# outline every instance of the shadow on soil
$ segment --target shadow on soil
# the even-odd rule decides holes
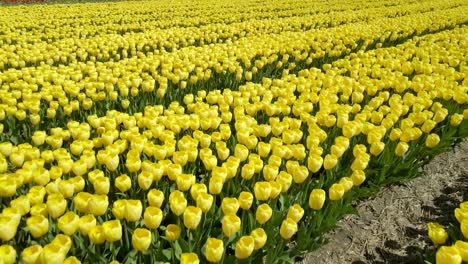
[[[433,200],[434,206],[423,206],[424,215],[420,219],[421,222],[437,222],[445,226],[456,221],[453,213],[455,208],[459,206],[460,202],[468,200],[468,175],[462,175],[457,178],[455,187],[447,186],[442,190],[442,194]],[[384,247],[378,247],[373,254],[366,254],[365,257],[368,261],[367,263],[383,264],[424,264],[424,259],[426,248],[422,248],[413,246],[407,246],[406,248],[402,248],[398,241],[392,240],[386,240],[384,243]],[[405,236],[410,239],[428,240],[426,229],[419,229],[411,227],[406,227]],[[360,261],[355,261],[351,264],[366,264],[366,262]],[[429,240],[427,244],[431,244]],[[380,261],[382,259],[385,261]]]

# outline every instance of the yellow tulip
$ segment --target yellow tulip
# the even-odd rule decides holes
[[[342,177],[339,182],[344,188],[344,191],[347,192],[352,188],[354,184],[353,180],[349,177]]]
[[[304,210],[300,205],[296,203],[297,204],[295,204],[289,208],[287,215],[287,218],[289,218],[293,220],[297,223],[301,220],[304,214]]]
[[[235,247],[235,254],[236,258],[241,259],[245,259],[249,257],[252,253],[255,247],[255,242],[253,237],[251,236],[243,236],[236,242]]]
[[[270,181],[271,190],[270,195],[270,199],[276,199],[278,197],[282,190],[282,188],[281,184],[275,181]]]
[[[192,185],[190,189],[190,192],[192,199],[196,201],[198,197],[201,193],[207,193],[208,190],[205,184],[200,183],[196,183]]]
[[[125,174],[121,175],[115,179],[115,187],[123,193],[127,191],[131,188],[131,180],[129,176]]]
[[[259,205],[256,211],[256,220],[261,224],[265,224],[271,218],[272,214],[272,210],[270,206],[268,204],[264,203],[264,204]]]
[[[180,264],[199,264],[200,262],[197,254],[195,253],[182,253],[180,257]]]
[[[209,181],[209,193],[212,194],[220,194],[222,190],[224,184],[224,180],[222,177],[218,176],[212,176]]]
[[[42,215],[46,217],[48,216],[48,214],[47,205],[43,203],[39,204],[37,204],[31,207],[31,208],[30,212],[31,216],[38,215]]]
[[[143,208],[140,200],[127,200],[125,206],[125,218],[127,221],[134,222],[139,221],[141,217]]]
[[[257,228],[253,230],[250,235],[251,236],[254,238],[254,242],[255,244],[254,246],[255,250],[261,249],[266,244],[267,240],[267,235],[263,228]]]
[[[132,237],[132,242],[133,248],[137,250],[137,251],[144,252],[148,249],[150,245],[152,240],[152,236],[150,231],[146,229],[142,228],[138,228],[134,230]]]
[[[107,242],[111,242],[119,241],[122,237],[122,228],[121,224],[119,220],[111,220],[103,223],[102,225],[106,239]]]
[[[286,192],[288,191],[292,183],[292,176],[288,173],[284,171],[281,171],[278,175],[275,181],[279,184],[281,185],[281,192],[285,193]]]
[[[92,228],[96,226],[97,222],[95,216],[91,214],[89,214],[81,217],[80,216],[79,223],[79,229],[81,234],[85,236],[88,235],[88,234]]]
[[[344,186],[343,185],[339,183],[336,183],[332,185],[329,190],[329,199],[333,201],[335,201],[340,200],[343,196],[345,192]]]
[[[269,182],[263,181],[258,181],[260,182],[256,182],[254,186],[254,190],[255,198],[260,201],[265,201],[269,199],[271,194],[271,185]]]
[[[181,174],[176,178],[176,182],[178,190],[183,191],[188,191],[190,188],[196,181],[195,175],[191,174]]]
[[[15,195],[16,193],[17,187],[16,182],[14,179],[7,177],[9,178],[4,179],[0,179],[0,197],[11,197]]]
[[[12,264],[16,262],[16,259],[17,255],[16,251],[12,246],[8,245],[1,245],[0,248],[0,260],[2,260],[2,263],[8,264]]]
[[[253,197],[252,193],[244,191],[240,193],[238,200],[239,206],[244,210],[249,210],[253,203]]]
[[[105,214],[108,208],[108,196],[103,194],[101,195],[93,195],[89,201],[88,208],[89,208],[89,212],[96,216],[100,216]]]
[[[456,241],[454,246],[456,247],[460,254],[460,257],[461,255],[463,261],[468,261],[468,242],[462,241],[463,240],[460,240]]]
[[[21,254],[21,258],[24,264],[34,264],[38,262],[40,256],[43,249],[42,248],[40,245],[33,245],[24,249]]]
[[[434,244],[438,245],[445,244],[448,238],[448,235],[445,229],[440,224],[431,222],[427,224],[428,229],[428,233],[429,237]]]
[[[291,238],[298,230],[298,226],[296,222],[293,220],[289,218],[285,218],[287,219],[283,221],[280,228],[280,234],[283,239],[287,240]]]
[[[85,213],[89,211],[89,201],[91,200],[92,196],[93,195],[86,192],[80,192],[74,197],[73,202],[74,204],[76,209],[80,212],[83,213]]]
[[[210,262],[214,263],[218,262],[222,259],[224,252],[224,244],[222,240],[214,238],[208,238],[205,249],[205,253],[206,259]]]
[[[222,199],[221,208],[222,210],[224,215],[232,214],[236,214],[239,208],[239,202],[236,198],[232,198],[226,197]]]
[[[202,215],[202,211],[200,208],[192,206],[188,206],[185,210],[183,216],[184,226],[189,229],[194,230],[197,228],[201,220]]]
[[[431,148],[433,148],[438,145],[440,141],[440,137],[436,134],[432,133],[428,135],[425,142],[426,147]]]
[[[54,244],[58,246],[63,254],[66,255],[69,251],[70,250],[72,245],[72,241],[70,237],[66,235],[62,234],[58,234],[51,242],[50,244]]]
[[[171,224],[167,226],[165,233],[166,238],[170,241],[174,241],[178,240],[180,236],[181,230],[179,226],[174,224]]]
[[[352,173],[351,178],[354,186],[360,186],[365,180],[366,179],[365,174],[363,170],[354,170]]]
[[[246,180],[249,180],[254,176],[255,172],[255,165],[250,163],[248,163],[244,165],[241,170],[241,177]]]
[[[323,164],[325,170],[329,170],[333,169],[336,165],[338,161],[337,157],[333,156],[335,155],[327,154],[324,159]]]
[[[169,198],[169,202],[171,211],[176,215],[178,216],[182,215],[185,210],[187,206],[187,201],[182,192],[178,191],[174,191],[170,194]]]
[[[63,263],[64,264],[79,264],[82,262],[79,259],[73,256],[66,258]]]
[[[58,218],[59,217],[65,213],[67,206],[67,202],[63,197],[61,198],[56,198],[50,199],[50,194],[46,203],[48,211],[48,214],[54,219]]]
[[[163,214],[162,210],[158,207],[154,206],[150,206],[145,209],[144,216],[144,224],[147,228],[151,229],[155,229],[159,227],[161,223],[163,218]]]
[[[462,258],[457,248],[453,246],[447,247],[449,246],[442,246],[437,250],[436,255],[436,263],[439,264],[461,264],[462,262]]]
[[[222,228],[223,232],[226,237],[230,237],[232,236],[239,231],[241,226],[241,222],[240,218],[237,215],[231,214],[227,215],[225,215],[222,219]]]
[[[44,246],[41,252],[40,259],[39,257],[40,263],[61,264],[64,262],[66,256],[58,245],[52,243]]]
[[[320,210],[323,206],[326,198],[326,194],[324,190],[320,189],[315,189],[311,191],[309,198],[309,207],[313,209],[314,210]]]
[[[200,193],[197,198],[196,203],[197,207],[201,209],[203,213],[207,213],[211,208],[213,203],[213,199],[214,199],[212,195],[207,193]]]
[[[79,227],[79,216],[74,213],[70,211],[69,211],[59,218],[57,222],[57,227],[65,234],[69,236],[71,236]]]
[[[236,144],[234,152],[234,156],[240,159],[241,162],[246,160],[249,154],[249,149],[245,146],[241,144]]]
[[[151,206],[154,206],[160,208],[164,200],[164,193],[161,191],[156,189],[152,189],[148,192],[147,196],[148,202]]]
[[[464,237],[467,238],[468,238],[468,219],[465,219],[461,222],[460,227],[460,228]]]
[[[11,201],[10,203],[10,207],[16,210],[17,210],[18,213],[23,216],[30,212],[30,204],[29,200],[26,195],[22,195],[17,198]]]
[[[396,155],[400,157],[404,156],[404,154],[408,151],[409,147],[409,145],[405,142],[399,142],[396,147],[395,152]]]
[[[463,120],[464,118],[462,114],[461,114],[455,113],[457,114],[453,114],[450,119],[450,124],[455,127],[459,126]]]

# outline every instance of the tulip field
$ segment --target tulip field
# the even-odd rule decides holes
[[[0,9],[0,264],[101,263],[293,263],[325,242],[324,236],[344,214],[353,213],[352,202],[373,195],[383,186],[404,181],[420,174],[423,165],[468,135],[468,0],[387,0],[365,1],[337,0],[324,1],[294,0],[262,1],[193,0],[120,2],[3,4]],[[454,213],[456,220],[449,233],[438,223],[429,223],[429,238],[441,246],[430,261],[441,264],[468,261],[468,204],[462,203]]]

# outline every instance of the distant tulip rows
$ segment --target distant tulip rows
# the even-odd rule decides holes
[[[395,15],[392,8],[384,13],[386,1],[377,1],[368,15],[358,16],[351,2],[342,3],[343,9],[357,16],[349,21],[343,13],[330,13],[346,20],[344,25],[312,29],[298,28],[276,33],[282,26],[266,19],[230,21],[260,27],[258,31],[235,39],[177,46],[181,39],[176,40],[170,35],[192,30],[201,37],[212,32],[214,37],[233,26],[216,24],[216,18],[203,17],[214,27],[178,28],[177,19],[160,30],[168,33],[166,41],[175,45],[171,50],[162,49],[151,37],[156,33],[145,28],[147,18],[140,18],[144,34],[123,36],[139,47],[122,58],[127,47],[112,46],[115,35],[95,33],[91,39],[102,42],[101,46],[88,42],[96,54],[82,56],[71,46],[88,39],[77,36],[75,42],[64,41],[75,34],[71,27],[60,37],[64,42],[60,49],[52,49],[60,40],[51,41],[36,52],[51,58],[39,58],[36,66],[16,58],[3,64],[6,70],[0,73],[0,140],[0,240],[0,263],[216,263],[285,263],[318,247],[324,242],[323,236],[343,214],[352,212],[351,201],[374,193],[380,186],[415,176],[423,164],[461,138],[468,136],[468,94],[466,45],[468,5],[462,1],[454,5],[441,1],[430,1],[438,10],[424,9],[428,5],[412,4],[407,14]],[[14,36],[9,40],[0,35],[8,54],[20,54],[22,49],[29,50],[32,43]],[[61,22],[60,5],[31,7],[57,16],[50,24]],[[273,4],[285,9],[289,5],[297,11],[309,1],[282,1]],[[119,7],[137,8],[130,2],[114,3],[116,10],[110,19],[119,20]],[[243,1],[239,6],[259,15],[262,7]],[[156,10],[169,8],[162,2],[143,2]],[[86,14],[74,22],[89,25],[94,18]],[[293,20],[300,26],[309,21],[308,14]],[[119,53],[106,57],[114,47]],[[111,29],[112,23],[98,27]],[[145,40],[153,51],[145,50]],[[93,4],[103,9],[107,4]]]

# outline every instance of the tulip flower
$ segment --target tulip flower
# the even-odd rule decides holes
[[[96,226],[97,222],[96,223],[96,219],[93,214],[90,214],[80,217],[79,222],[79,229],[81,234],[85,236],[88,235],[89,231],[94,227]]]
[[[236,198],[232,198],[226,197],[222,199],[221,208],[222,210],[224,215],[232,214],[236,214],[239,208],[239,202]]]
[[[189,229],[191,230],[195,230],[198,226],[200,222],[202,215],[202,211],[200,208],[192,206],[188,206],[185,210],[183,214],[183,218],[184,226]]]
[[[468,242],[463,241],[461,240],[457,240],[454,245],[459,252],[460,256],[461,256],[463,261],[468,261]]]
[[[163,218],[163,214],[162,210],[158,207],[154,206],[150,206],[145,209],[144,216],[144,225],[149,229],[155,229],[159,227],[161,223]]]
[[[140,200],[128,200],[126,201],[125,212],[125,218],[127,221],[134,222],[138,221],[141,217],[142,213],[142,204]]]
[[[342,184],[338,183],[332,185],[329,190],[329,199],[333,201],[335,201],[340,200],[343,196],[345,192],[345,190]]]
[[[43,248],[39,245],[33,245],[24,249],[21,254],[21,258],[24,264],[33,264],[37,263],[42,252]]]
[[[429,237],[434,244],[438,245],[445,244],[448,238],[448,235],[445,229],[440,224],[431,222],[432,223],[428,223],[427,228],[428,226],[428,233]]]
[[[181,231],[180,227],[179,226],[174,224],[171,224],[167,226],[165,234],[166,238],[170,241],[174,241],[179,239]]]
[[[200,193],[197,198],[196,203],[197,207],[201,209],[203,213],[206,213],[211,209],[213,202],[214,199],[212,195],[207,193]]]
[[[57,227],[65,234],[69,236],[71,236],[74,232],[78,230],[79,226],[79,216],[74,213],[70,211],[69,211],[59,218],[57,222]]]
[[[182,253],[180,257],[180,264],[199,264],[200,262],[197,254],[195,253]]]
[[[271,186],[269,182],[262,181],[260,182],[256,182],[254,186],[254,190],[255,198],[260,201],[265,201],[269,199],[271,194]]]
[[[255,247],[254,245],[255,250],[261,249],[266,244],[267,240],[267,235],[263,228],[256,228],[251,232],[250,237],[251,235],[254,239]]]
[[[298,226],[296,222],[293,220],[289,218],[285,218],[287,219],[283,221],[280,228],[280,234],[283,239],[287,240],[291,238],[298,230]]]
[[[240,230],[241,225],[241,221],[239,217],[237,215],[233,214],[228,214],[230,215],[225,215],[222,219],[222,228],[223,232],[226,237],[230,237],[232,236]]]
[[[297,204],[295,204],[289,208],[287,215],[287,218],[289,218],[293,220],[297,223],[301,220],[304,214],[304,210],[300,205],[296,203]]]
[[[462,258],[457,248],[453,246],[447,247],[449,246],[442,246],[437,250],[436,255],[436,263],[439,264],[461,264],[462,262]]]
[[[259,205],[256,211],[256,220],[261,224],[265,224],[271,218],[272,214],[272,210],[270,206],[268,204],[264,203],[264,204]]]
[[[215,238],[208,238],[205,249],[205,256],[208,261],[214,263],[218,262],[221,260],[224,253],[224,246],[223,241]]]
[[[132,235],[132,242],[133,248],[137,250],[137,251],[144,252],[148,249],[150,245],[152,240],[152,236],[150,231],[146,229],[142,228],[138,228],[136,229],[135,229]]]
[[[106,240],[106,241],[111,243],[120,240],[122,236],[122,228],[121,224],[119,220],[111,220],[103,223],[102,225],[104,232]]]
[[[245,259],[251,256],[252,253],[255,247],[255,241],[253,237],[251,236],[243,236],[236,242],[235,247],[235,254],[236,258],[241,259]]]
[[[8,245],[1,245],[0,248],[0,260],[2,260],[2,263],[9,264],[11,264],[16,263],[16,259],[17,255],[16,251],[12,246]]]
[[[253,203],[253,197],[252,193],[243,191],[245,192],[241,192],[238,199],[239,206],[244,210],[249,210]]]

